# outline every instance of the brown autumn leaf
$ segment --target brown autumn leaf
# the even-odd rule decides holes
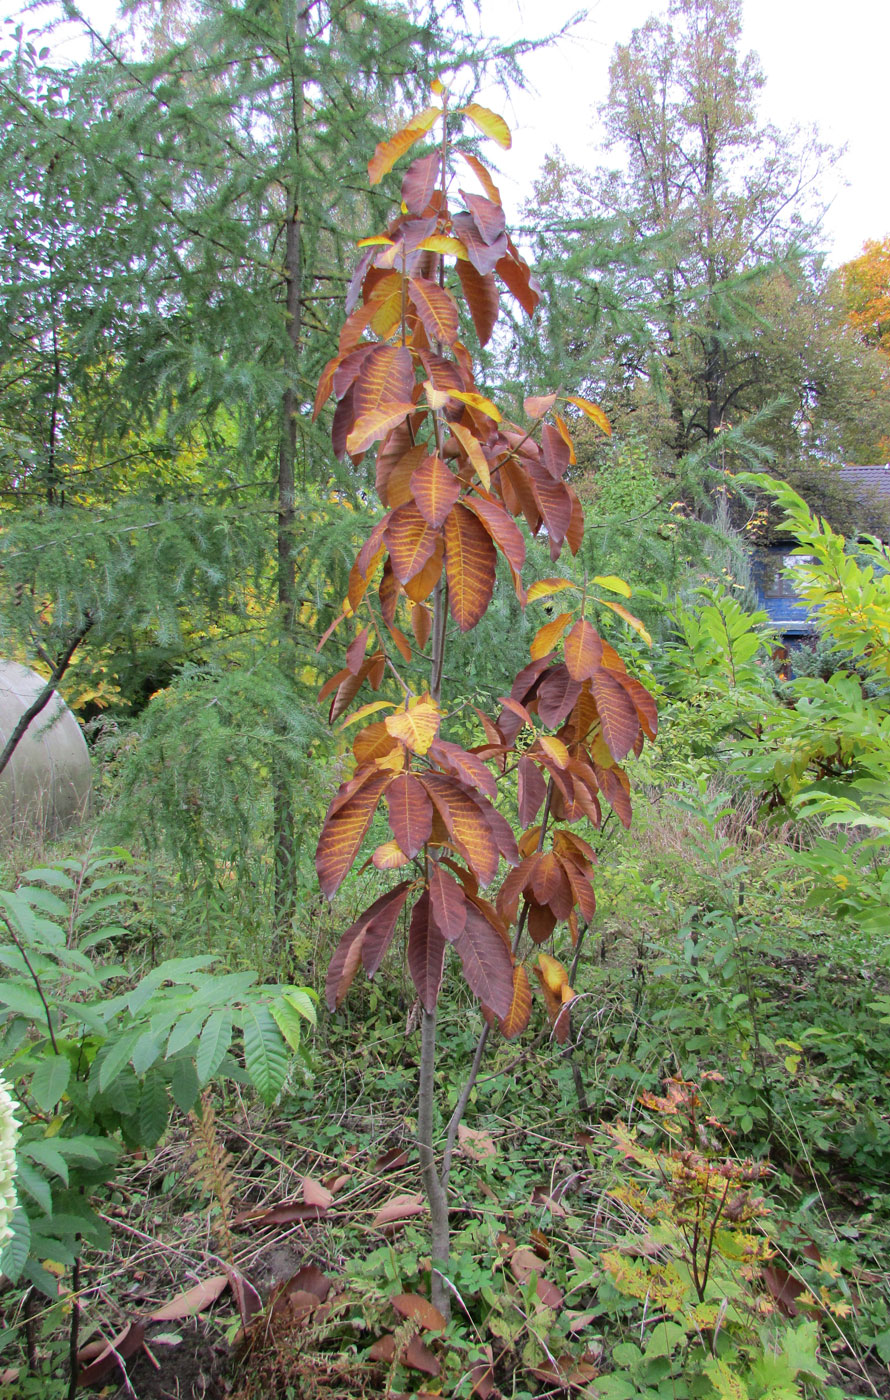
[[[430,913],[437,927],[447,941],[454,941],[463,931],[466,925],[467,903],[462,886],[449,874],[443,868],[438,861],[430,860],[429,865],[429,881]]]
[[[389,1365],[393,1362],[395,1355],[395,1337],[392,1333],[388,1333],[374,1341],[368,1353],[369,1359]]]
[[[428,893],[424,892],[415,904],[409,929],[407,957],[409,971],[421,1003],[428,1012],[434,1011],[442,980],[446,942],[442,933],[430,916],[430,902]]]
[[[216,1274],[189,1289],[177,1295],[167,1303],[150,1315],[149,1322],[163,1322],[172,1321],[193,1316],[203,1311],[216,1301],[228,1286],[228,1277],[224,1274]]]
[[[471,1128],[462,1122],[458,1128],[458,1137],[461,1150],[466,1157],[476,1161],[481,1161],[497,1155],[497,1149],[494,1142],[489,1133],[484,1131]]]
[[[457,262],[457,271],[466,302],[481,346],[488,345],[499,315],[500,303],[497,285],[493,272],[489,271],[484,275],[480,273],[470,260]]]
[[[508,1016],[513,1000],[513,966],[510,953],[499,932],[475,905],[468,903],[466,928],[455,941],[465,978],[470,988],[483,1004],[491,1009],[498,1018]]]
[[[411,1368],[432,1376],[439,1376],[441,1369],[441,1365],[433,1354],[419,1336],[415,1335],[410,1340],[402,1355],[403,1363]]]
[[[491,600],[496,576],[496,551],[487,530],[474,513],[461,504],[456,504],[445,522],[445,566],[449,589],[449,608],[462,633],[471,630],[483,617]]]
[[[500,192],[494,183],[490,173],[485,165],[476,157],[464,151],[458,152],[476,176],[489,200],[498,205],[502,203]]]
[[[380,1208],[375,1215],[372,1223],[374,1228],[378,1228],[403,1221],[411,1217],[423,1214],[426,1208],[421,1193],[402,1193],[393,1197]]]
[[[519,529],[507,513],[497,502],[480,495],[470,495],[463,502],[480,520],[491,537],[511,566],[517,572],[521,571],[525,561],[526,551],[525,542]]]
[[[591,686],[596,702],[602,727],[603,738],[613,758],[619,762],[631,751],[640,728],[640,722],[633,701],[614,674],[601,667],[591,677]]]
[[[391,775],[384,773],[375,773],[344,804],[329,812],[323,825],[316,852],[316,868],[323,893],[330,899],[339,887],[352,865],[375,813],[379,798],[390,781]]]
[[[425,212],[433,196],[441,170],[441,155],[437,151],[429,155],[413,161],[404,175],[402,185],[402,199],[410,213],[421,215]]]
[[[412,1318],[426,1331],[440,1331],[445,1329],[446,1321],[439,1309],[421,1295],[413,1293],[403,1293],[391,1296],[390,1301],[395,1310],[404,1318]]]
[[[458,333],[458,312],[457,305],[450,293],[427,278],[413,277],[408,280],[408,295],[428,335],[432,341],[451,346],[456,341]]]
[[[321,1183],[309,1176],[303,1176],[302,1181],[302,1191],[304,1200],[307,1205],[316,1206],[326,1209],[331,1205],[334,1199],[333,1193]]]
[[[390,554],[394,573],[401,583],[406,583],[418,574],[433,554],[440,536],[438,531],[424,518],[415,502],[411,499],[392,511],[384,535],[384,543]]]
[[[430,456],[413,473],[410,482],[417,508],[430,526],[437,527],[442,525],[460,496],[460,483],[453,473],[438,456]]]
[[[428,795],[416,777],[409,773],[403,773],[396,777],[387,790],[386,796],[389,824],[398,845],[407,857],[413,857],[420,851],[429,839],[432,830],[433,808]]]
[[[509,1011],[500,1021],[500,1029],[505,1039],[512,1039],[521,1034],[529,1024],[532,1006],[531,990],[526,971],[522,965],[517,965],[514,969],[514,982],[512,1002]]]
[[[121,1361],[126,1361],[142,1348],[145,1336],[145,1325],[140,1321],[134,1321],[122,1330],[111,1342],[107,1343],[94,1359],[89,1359],[77,1374],[77,1386],[94,1386],[102,1383],[117,1370],[121,1370]],[[92,1355],[84,1347],[87,1358]]]

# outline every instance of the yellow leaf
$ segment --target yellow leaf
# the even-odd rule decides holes
[[[560,996],[562,988],[568,985],[568,973],[560,961],[545,953],[538,953],[538,963],[544,983],[555,995]]]
[[[461,109],[483,134],[493,139],[504,149],[510,149],[512,142],[510,131],[503,118],[489,109],[477,103],[471,103]]]
[[[528,590],[527,601],[531,602],[569,588],[576,588],[575,584],[566,579],[550,578],[534,582]]]
[[[608,419],[603,410],[589,400],[574,396],[568,396],[566,401],[581,409],[583,413],[600,427],[607,435],[611,436],[611,427]]]
[[[652,638],[644,624],[621,605],[598,597],[597,601],[617,614],[625,621],[645,640],[648,645],[652,646]]]
[[[441,96],[446,90],[444,84],[436,77],[431,84],[431,90],[435,96]]]
[[[428,380],[424,382],[424,389],[427,400],[431,407],[435,410],[443,409],[449,401],[449,392],[435,388],[431,381]]]
[[[410,121],[408,125],[388,140],[377,144],[374,155],[368,163],[368,172],[369,180],[372,185],[378,183],[393,167],[398,159],[429,130],[442,113],[442,109],[438,107],[428,107]]]
[[[394,839],[376,847],[371,859],[374,866],[380,870],[389,870],[398,869],[408,863],[409,857],[405,855]]]
[[[468,260],[468,253],[466,247],[459,239],[450,236],[437,234],[428,237],[416,245],[418,251],[430,251],[446,255],[452,255],[464,261]]]
[[[428,693],[412,701],[408,709],[387,717],[384,721],[387,731],[413,752],[421,755],[425,755],[439,731],[441,716],[438,706]]]
[[[486,490],[490,490],[491,482],[488,462],[478,441],[469,429],[457,424],[451,424],[452,432],[466,452],[471,464],[479,477]]]
[[[370,715],[384,709],[395,709],[395,702],[379,700],[365,704],[343,721],[339,727],[341,731],[346,729]]]
[[[572,614],[564,613],[541,627],[536,634],[530,646],[530,656],[536,660],[545,656],[550,652],[572,618]]]
[[[362,239],[357,242],[356,246],[360,248],[371,246],[393,246],[393,240],[385,235],[374,235]]]
[[[622,579],[613,575],[608,576],[594,576],[593,582],[599,586],[620,594],[627,598],[631,597],[632,591],[629,585]]]
[[[459,391],[451,390],[450,396],[485,414],[496,422],[501,422],[501,414],[495,405],[488,399],[480,394],[466,391]]]
[[[545,754],[560,769],[566,768],[570,760],[570,754],[565,744],[557,737],[541,734],[538,738],[538,743]]]

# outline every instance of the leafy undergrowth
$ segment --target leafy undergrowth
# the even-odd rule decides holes
[[[624,1114],[603,1127],[579,1114],[569,1062],[575,1059],[590,1097],[598,1088],[588,1045],[542,1048],[517,1061],[515,1046],[500,1051],[464,1132],[454,1182],[457,1228],[453,1318],[446,1331],[430,1305],[426,1223],[417,1181],[411,1094],[415,1034],[393,1026],[364,1037],[359,1021],[338,1031],[339,1080],[296,1088],[280,1112],[264,1115],[234,1095],[218,1103],[209,1129],[222,1190],[206,1167],[206,1138],[191,1121],[177,1120],[154,1156],[132,1162],[102,1210],[114,1241],[110,1252],[85,1258],[80,1285],[84,1313],[82,1367],[104,1393],[136,1396],[353,1397],[388,1395],[510,1397],[573,1395],[625,1400],[702,1396],[768,1398],[886,1394],[887,1275],[878,1262],[884,1201],[863,1187],[858,1205],[813,1180],[748,1159],[710,1109],[728,1091],[716,1070],[699,1088],[669,1078],[663,1094],[625,1093]],[[62,1396],[49,1377],[60,1367],[65,1304],[29,1319],[39,1359],[38,1377],[6,1388],[7,1394]]]
[[[429,1302],[428,1233],[415,1156],[417,1019],[395,964],[318,1030],[311,1052],[314,1079],[295,1067],[274,1111],[265,1110],[236,1082],[203,1097],[189,1118],[176,1112],[158,1148],[129,1155],[96,1201],[111,1246],[84,1254],[78,1281],[81,1391],[141,1397],[353,1397],[376,1396],[538,1397],[574,1395],[607,1400],[792,1400],[796,1397],[890,1396],[890,1277],[884,1259],[890,1209],[890,996],[886,970],[856,929],[823,920],[807,906],[773,843],[735,828],[722,802],[702,791],[688,809],[663,806],[616,859],[606,837],[600,851],[600,908],[578,965],[569,1040],[557,1045],[543,1016],[526,1042],[495,1043],[473,1093],[451,1185],[456,1222],[452,1320],[445,1329]],[[58,1302],[10,1290],[4,1297],[0,1395],[52,1400],[66,1396],[72,1279],[61,1270]],[[452,990],[444,1004],[439,1097],[448,1112],[482,1021],[467,994]],[[569,962],[573,949],[557,944],[550,951]]]

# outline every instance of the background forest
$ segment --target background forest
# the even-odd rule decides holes
[[[88,735],[95,781],[90,818],[54,842],[20,831],[0,849],[0,1057],[19,1120],[15,1203],[1,1171],[11,1223],[0,1280],[0,1395],[295,1396],[420,1395],[752,1400],[890,1395],[890,1275],[885,1265],[890,1157],[890,496],[864,495],[840,469],[890,461],[890,237],[864,229],[862,256],[836,269],[822,255],[820,183],[837,156],[813,134],[780,132],[758,118],[759,61],[741,49],[741,0],[680,0],[616,43],[605,110],[611,164],[581,170],[555,150],[534,174],[509,243],[495,181],[504,122],[472,102],[481,84],[521,85],[524,45],[471,40],[457,2],[132,0],[110,37],[66,0],[88,56],[58,67],[40,9],[5,23],[0,56],[0,653],[52,679]],[[402,698],[400,670],[434,658],[427,696],[506,828],[498,850],[518,870],[540,853],[569,751],[540,732],[545,703],[508,687],[560,647],[573,680],[573,640],[595,611],[598,640],[622,671],[640,723],[619,756],[607,722],[590,748],[604,807],[586,797],[570,874],[531,875],[512,952],[514,1000],[500,1011],[457,941],[466,984],[450,971],[428,1004],[387,866],[409,854],[377,816],[374,858],[333,880],[321,847],[369,733]],[[347,365],[366,331],[386,343],[399,330],[424,359],[435,451],[486,476],[483,426],[496,421],[517,458],[537,430],[573,518],[520,501],[508,525],[472,524],[492,558],[486,607],[461,615],[450,552],[435,595],[413,589],[383,508],[428,510],[416,470],[397,498],[384,430],[362,442]],[[788,663],[756,595],[753,548],[781,544],[819,631]],[[386,539],[411,613],[403,633],[380,593],[381,674],[351,623],[367,584],[368,540]],[[441,138],[483,187],[442,237],[432,107],[451,101]],[[432,210],[440,222],[413,234],[427,301],[386,293],[385,248]],[[392,943],[345,998],[367,930],[390,906]],[[461,840],[441,823],[421,840],[429,872],[449,845],[475,870]],[[496,913],[456,874],[493,928],[520,892],[499,872]],[[436,1252],[436,1170],[450,1211],[450,1254]],[[473,385],[456,406],[443,345]],[[423,1052],[431,1013],[440,1028],[436,1064]],[[520,972],[531,1009],[514,1027]],[[428,750],[399,730],[411,765]]]

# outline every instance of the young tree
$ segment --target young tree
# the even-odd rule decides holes
[[[562,576],[524,587],[525,538],[515,519],[547,539],[552,561],[582,545],[585,517],[566,475],[574,454],[569,427],[557,393],[526,397],[522,424],[506,420],[480,387],[461,329],[460,301],[481,347],[489,341],[498,320],[502,285],[529,317],[538,305],[537,285],[507,232],[498,187],[459,130],[458,115],[504,146],[511,140],[502,118],[472,102],[453,110],[448,91],[436,82],[431,104],[376,151],[368,167],[372,183],[384,178],[403,154],[438,126],[441,142],[409,166],[401,182],[401,209],[381,234],[364,239],[337,351],[321,374],[315,414],[334,396],[333,450],[358,465],[376,444],[376,485],[384,510],[355,559],[340,624],[352,635],[344,666],[323,687],[333,723],[368,685],[385,696],[360,707],[348,722],[375,716],[351,741],[355,765],[331,802],[318,844],[316,864],[322,891],[332,899],[351,869],[383,802],[390,836],[377,844],[367,864],[401,875],[342,935],[329,966],[325,993],[331,1010],[342,1004],[359,967],[376,974],[409,907],[406,962],[422,1009],[418,1128],[421,1173],[432,1217],[432,1301],[449,1314],[449,1179],[456,1134],[493,1026],[509,1038],[523,1032],[532,1010],[524,940],[539,949],[566,920],[574,940],[593,913],[593,849],[570,828],[584,818],[599,827],[604,799],[626,826],[631,821],[630,784],[621,762],[657,730],[655,702],[585,615],[603,609],[644,630],[622,604],[601,594],[629,592],[619,578],[592,578],[577,587]],[[469,748],[443,736],[445,662],[450,625],[467,634],[483,619],[494,594],[500,557],[522,606],[559,594],[564,611],[539,629],[496,719],[477,711],[482,741]],[[437,1159],[434,1132],[434,1078],[437,1008],[450,943],[488,1022]],[[534,969],[557,1040],[566,1038],[572,993],[565,967],[542,951]],[[608,429],[599,407],[571,395],[563,402]],[[495,882],[502,858],[511,867],[493,903],[480,892]],[[519,836],[498,804],[517,796]],[[453,188],[470,175],[478,189]]]

